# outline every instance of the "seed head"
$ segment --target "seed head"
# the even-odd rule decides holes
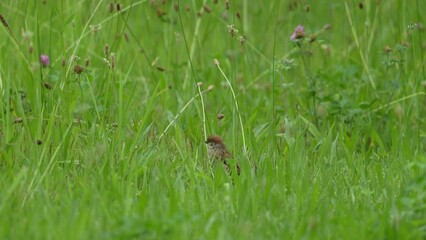
[[[307,13],[308,12],[309,13],[311,8],[310,5],[307,5],[305,9]]]
[[[205,12],[210,13],[211,13],[211,9],[208,5],[204,4],[203,7]]]
[[[230,32],[232,37],[235,37],[238,33],[238,29],[236,28],[235,27],[232,23],[231,25],[228,25],[228,31]]]
[[[113,13],[114,9],[114,4],[112,1],[109,6],[109,9],[110,13]]]
[[[160,19],[161,18],[165,15],[166,15],[166,13],[163,9],[159,7],[158,9],[157,7],[157,15]]]
[[[54,87],[48,82],[46,82],[43,84],[45,88],[50,90],[51,89]]]
[[[0,14],[0,20],[5,27],[8,28],[9,28],[9,25],[5,18]]]
[[[387,53],[388,53],[392,52],[392,48],[389,46],[385,46],[384,48],[384,52]]]
[[[245,37],[243,36],[239,36],[238,38],[240,42],[240,45],[243,46],[244,46],[245,42]]]
[[[104,49],[104,54],[107,59],[109,52],[109,45],[107,44],[105,44]]]
[[[74,66],[74,73],[78,74],[79,76],[84,70],[84,68],[78,64]]]
[[[323,29],[326,30],[332,29],[330,28],[332,27],[331,24],[327,24],[325,25],[324,25]]]
[[[114,69],[115,69],[115,62],[116,64],[115,57],[115,53],[111,53],[111,68]]]

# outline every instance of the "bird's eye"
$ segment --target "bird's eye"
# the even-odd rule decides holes
[[[209,142],[208,144],[209,148],[213,148],[214,147],[214,143],[213,142]]]

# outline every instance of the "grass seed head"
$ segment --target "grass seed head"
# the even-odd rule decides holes
[[[203,7],[204,11],[208,13],[211,13],[211,8],[206,4],[204,4]]]
[[[114,9],[114,4],[112,1],[109,6],[109,9],[110,13],[113,13]]]
[[[0,20],[5,27],[8,28],[9,28],[9,25],[5,18],[0,14]]]
[[[82,66],[78,64],[74,66],[74,73],[78,74],[79,75],[84,71],[84,67],[82,67]]]
[[[105,44],[104,49],[104,54],[107,59],[109,52],[109,45],[107,44]]]
[[[330,25],[332,24],[328,24],[324,25],[323,29],[326,30],[330,30],[332,26]]]
[[[51,90],[53,87],[50,83],[46,82],[43,84],[45,88]]]
[[[115,57],[115,53],[111,53],[111,68],[114,69],[115,69],[116,61]]]
[[[387,53],[388,53],[392,52],[392,48],[389,46],[385,46],[384,48],[384,52]]]

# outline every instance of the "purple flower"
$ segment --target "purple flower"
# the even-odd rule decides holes
[[[47,67],[50,63],[49,57],[45,54],[42,54],[40,57],[40,62],[42,66],[43,67]]]
[[[293,33],[291,34],[290,39],[290,40],[295,41],[304,37],[305,35],[304,29],[303,25],[298,25],[295,29]]]

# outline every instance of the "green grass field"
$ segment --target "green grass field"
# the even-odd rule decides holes
[[[353,1],[261,0],[142,0],[138,1],[48,0],[14,1],[0,1],[0,90],[1,94],[0,139],[0,239],[426,239],[426,69],[425,0]],[[242,170],[241,175],[228,175],[222,167],[207,160],[206,137],[214,134],[222,136]]]

